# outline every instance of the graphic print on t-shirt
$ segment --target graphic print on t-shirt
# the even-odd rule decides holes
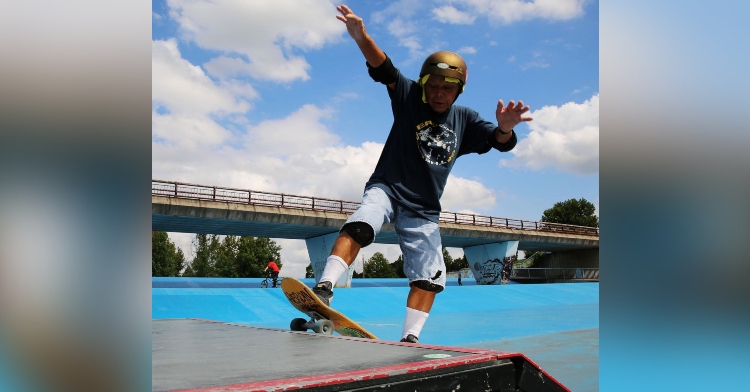
[[[453,130],[442,124],[436,124],[431,121],[427,121],[418,125],[416,134],[418,147],[423,158],[426,162],[436,165],[442,165],[451,161],[455,157],[456,149],[456,136]]]

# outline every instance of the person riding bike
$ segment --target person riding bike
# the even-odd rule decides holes
[[[270,267],[271,271],[271,276],[273,280],[273,284],[272,288],[276,288],[280,269],[274,261],[275,260],[271,259],[268,264],[266,268],[264,270],[264,274]]]

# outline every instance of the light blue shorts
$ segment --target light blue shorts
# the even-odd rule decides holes
[[[425,280],[444,288],[446,280],[446,269],[443,257],[441,240],[438,224],[427,219],[402,206],[393,200],[381,189],[377,187],[371,187],[365,191],[361,205],[348,219],[346,223],[357,222],[366,222],[373,228],[376,237],[384,223],[392,223],[399,238],[399,245],[404,257],[404,272],[410,283],[414,281]]]

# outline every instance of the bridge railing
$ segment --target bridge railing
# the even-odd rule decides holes
[[[583,281],[595,282],[599,282],[599,268],[512,268],[510,279],[517,280],[561,280],[565,282],[569,281],[574,282],[585,282]]]
[[[355,202],[279,193],[263,192],[241,189],[193,184],[170,181],[152,180],[152,195],[176,198],[215,201],[244,204],[278,207],[316,211],[336,212],[349,214],[354,212],[361,203]],[[439,222],[466,225],[503,228],[532,231],[599,236],[599,229],[595,227],[589,227],[514,219],[444,211],[440,215]]]
[[[359,203],[330,199],[265,192],[223,187],[208,186],[170,181],[152,180],[152,195],[177,198],[214,201],[256,205],[331,212],[352,213],[357,209]]]

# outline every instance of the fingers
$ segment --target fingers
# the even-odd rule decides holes
[[[510,100],[506,108],[504,105],[504,101],[502,100],[498,100],[497,109],[498,112],[511,112],[515,113],[519,115],[527,112],[530,110],[530,106],[525,106],[522,100],[519,100],[517,105],[514,100]],[[532,118],[525,118],[521,121],[530,121]]]
[[[353,12],[348,6],[344,5],[341,5],[336,7],[336,8],[342,15],[347,16],[345,15],[353,14]]]
[[[349,22],[353,22],[355,27],[357,23],[363,20],[355,14],[346,5],[336,6],[337,10],[343,15],[336,15],[336,18],[345,23],[348,27],[350,26]]]
[[[508,104],[508,105],[505,109],[508,111],[516,111],[522,113],[526,112],[526,111],[530,110],[530,107],[524,105],[523,101],[519,100],[518,104],[516,104],[514,100],[511,100]],[[498,101],[498,109],[502,109],[504,106],[504,102],[502,99]]]
[[[346,23],[347,20],[346,15],[351,14],[351,10],[347,7],[344,5],[340,5],[342,6],[337,6],[336,9],[342,14],[340,15],[336,15],[337,19],[341,20],[342,22]]]
[[[519,100],[517,104],[514,100],[509,101],[507,107],[504,107],[504,100],[498,100],[496,114],[499,126],[501,125],[507,128],[513,127],[514,126],[521,122],[526,122],[534,120],[530,117],[522,117],[522,115],[530,110],[530,107],[525,105],[522,100]]]

